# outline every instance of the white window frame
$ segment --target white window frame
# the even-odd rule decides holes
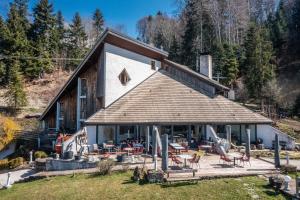
[[[81,80],[85,79],[86,80],[85,78],[78,78],[77,93],[77,119],[76,126],[78,131],[80,128],[80,123],[85,121],[87,119],[82,119],[81,116],[80,111],[81,113],[81,106],[80,108],[81,103],[81,99],[85,99],[88,97],[85,95],[81,96]]]

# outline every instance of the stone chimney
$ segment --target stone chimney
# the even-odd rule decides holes
[[[208,54],[201,54],[200,56],[199,63],[199,67],[197,67],[199,71],[198,71],[199,73],[204,75],[211,79],[212,79],[212,56]]]

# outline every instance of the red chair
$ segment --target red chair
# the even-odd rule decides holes
[[[192,166],[193,169],[193,165],[196,164],[198,169],[199,167],[200,169],[200,162],[199,164],[201,156],[197,156],[197,154],[194,154],[193,158],[192,159],[188,159],[188,160]]]
[[[219,164],[221,159],[222,161],[223,159],[223,163],[225,163],[229,164],[235,162],[233,160],[225,155],[220,155],[220,157]]]
[[[188,145],[187,145],[183,143],[180,145],[185,148],[183,149],[185,150],[181,150],[181,152],[188,152],[189,148]]]
[[[244,155],[244,156],[240,158],[240,162],[243,162],[243,167],[245,164],[245,162],[248,162],[251,167],[250,158],[250,156]]]
[[[182,162],[174,156],[171,157],[173,163],[178,164],[176,165],[181,165],[184,163]]]

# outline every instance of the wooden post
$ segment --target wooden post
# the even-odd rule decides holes
[[[229,145],[229,148],[231,148],[231,125],[226,125],[226,134]]]
[[[275,162],[275,166],[276,168],[280,168],[280,156],[279,152],[280,154],[279,139],[278,134],[276,134],[275,137],[275,147],[274,145],[275,149],[275,158],[274,156]]]
[[[120,127],[121,126],[117,125],[115,127],[115,144],[116,146],[119,142],[119,137]]]
[[[171,125],[171,141],[174,142],[174,125]]]
[[[157,134],[153,125],[152,132],[152,151],[153,161],[156,161],[154,160],[156,155],[157,158]]]
[[[195,126],[195,134],[197,138],[197,141],[200,142],[201,138],[199,132],[199,125],[195,125],[194,128]]]
[[[96,144],[99,144],[99,125],[96,125]]]
[[[190,147],[191,143],[191,136],[192,138],[191,131],[191,125],[189,125],[188,128],[188,144]]]
[[[60,123],[58,122],[60,122],[59,118],[60,120],[60,104],[58,101],[56,104],[56,131],[58,132],[60,127]]]
[[[147,153],[149,152],[150,142],[150,128],[151,127],[147,126],[146,135],[146,142],[145,140],[146,144],[145,146],[146,150],[146,154]]]
[[[168,134],[164,134],[162,138],[162,170],[165,171],[168,169]]]
[[[246,130],[246,155],[249,156],[250,156],[250,150],[251,152],[250,146],[251,148],[250,144],[251,146],[250,141],[250,130],[248,127]]]
[[[80,100],[81,86],[81,80],[82,79],[78,78],[77,83],[77,100],[76,104],[77,102],[76,107],[76,127],[78,131],[80,128],[80,102],[81,104]]]

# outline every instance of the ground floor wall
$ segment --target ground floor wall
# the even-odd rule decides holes
[[[295,147],[295,143],[294,139],[282,132],[267,124],[257,125],[253,124],[249,125],[242,124],[244,125],[230,125],[231,129],[231,136],[232,142],[238,145],[243,145],[246,141],[246,129],[250,129],[250,142],[254,144],[259,140],[261,140],[266,148],[272,148],[273,142],[275,139],[275,134],[279,134],[279,141],[286,143],[287,148],[291,149]],[[106,142],[119,143],[123,140],[135,138],[140,140],[145,141],[145,137],[147,130],[147,126],[87,126],[88,138],[88,145],[97,144],[102,144]],[[179,142],[184,142],[188,140],[188,128],[177,129],[175,128],[170,129],[170,126],[160,126],[159,131],[161,135],[165,134],[169,134],[169,141]],[[198,127],[196,126],[191,127],[191,138],[195,139],[198,143],[202,140],[212,140],[212,134],[210,129],[208,125],[199,125]],[[226,138],[226,130],[225,126],[222,125],[218,126],[212,126],[218,137]],[[151,128],[150,126],[150,139],[151,137]],[[174,130],[172,135],[171,130]],[[182,138],[178,139],[179,135]]]

